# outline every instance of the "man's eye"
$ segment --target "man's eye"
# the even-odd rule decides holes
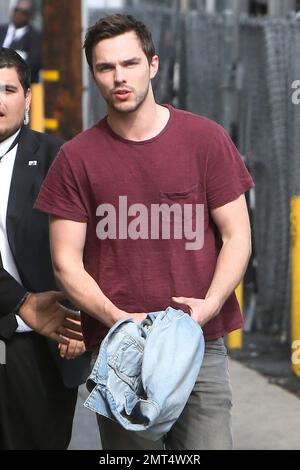
[[[99,71],[102,72],[108,71],[112,69],[112,66],[110,66],[106,65],[108,66],[103,66],[99,68]]]

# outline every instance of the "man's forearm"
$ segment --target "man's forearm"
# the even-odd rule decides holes
[[[251,239],[247,239],[236,236],[238,237],[233,237],[224,243],[218,257],[216,268],[211,284],[205,298],[208,299],[212,299],[216,304],[217,311],[216,314],[218,313],[227,299],[238,285],[243,277],[247,267],[251,253]]]
[[[115,306],[103,293],[95,281],[85,270],[83,266],[81,267],[69,265],[67,269],[54,267],[54,271],[56,279],[60,287],[76,307],[110,327],[117,321],[122,318],[128,317],[128,314]]]

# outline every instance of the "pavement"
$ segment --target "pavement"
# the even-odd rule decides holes
[[[85,385],[79,387],[77,403],[73,425],[72,438],[69,447],[70,450],[97,450],[101,449],[101,446],[99,432],[96,420],[96,415],[83,406],[83,402],[88,395]]]
[[[233,426],[235,449],[240,450],[300,450],[300,436],[299,432],[300,414],[300,398],[296,395],[274,383],[270,383],[270,379],[251,369],[239,362],[230,358],[230,370],[234,396],[233,417]],[[96,450],[101,448],[98,430],[94,414],[82,406],[87,393],[84,386],[80,386],[72,437],[69,449],[78,450]]]
[[[233,389],[233,426],[235,449],[242,450],[300,450],[300,436],[299,432],[300,414],[300,399],[288,391],[277,385],[270,383],[268,378],[234,360],[230,360],[230,370]]]

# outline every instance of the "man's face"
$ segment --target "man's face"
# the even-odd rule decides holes
[[[21,0],[14,8],[12,14],[11,20],[13,24],[14,24],[16,28],[20,28],[25,26],[29,24],[31,19],[32,10],[30,1],[25,0]]]
[[[148,95],[150,87],[150,81],[156,74],[158,67],[158,57],[154,56],[150,65],[145,54],[142,49],[140,41],[134,32],[128,32],[113,38],[102,40],[94,47],[92,56],[93,72],[95,81],[103,97],[107,101],[108,108],[121,113],[127,113],[136,111],[144,102]]]
[[[31,96],[30,95],[30,89],[24,97],[24,91],[18,77],[16,69],[12,67],[13,68],[0,68],[0,141],[2,141],[14,134],[22,125],[24,120],[25,110],[29,110]]]

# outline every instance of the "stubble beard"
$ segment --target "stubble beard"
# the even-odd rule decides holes
[[[142,94],[138,95],[133,103],[118,103],[113,100],[115,99],[106,99],[107,105],[115,111],[120,113],[121,114],[132,113],[136,111],[142,106],[146,99],[148,95],[149,91],[149,86]]]
[[[10,137],[15,133],[16,133],[18,129],[22,127],[22,122],[20,123],[18,123],[13,126],[7,126],[3,128],[0,125],[0,142],[2,142],[9,138]]]

